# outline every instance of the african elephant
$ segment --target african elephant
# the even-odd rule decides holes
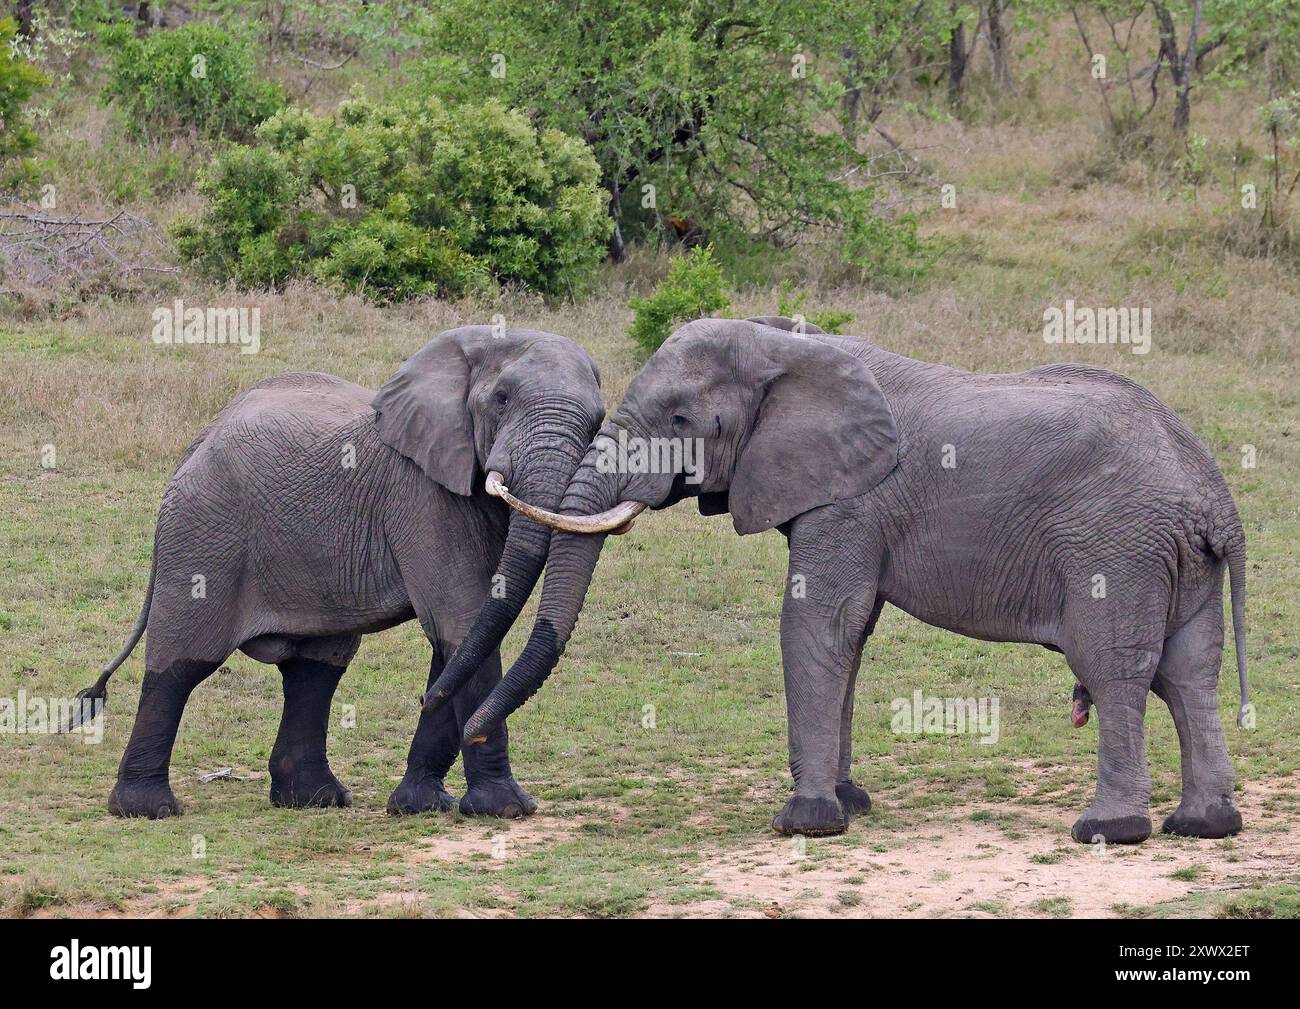
[[[1096,797],[1072,829],[1078,841],[1138,842],[1150,835],[1150,778],[1144,751],[1143,718],[1149,689],[1169,704],[1182,748],[1182,799],[1163,830],[1198,837],[1223,837],[1242,827],[1216,696],[1223,640],[1222,581],[1228,570],[1243,716],[1247,700],[1244,615],[1245,537],[1234,502],[1209,452],[1179,417],[1140,385],[1107,370],[1076,364],[1050,365],[1015,374],[976,374],[887,352],[863,339],[790,332],[789,320],[700,320],[680,328],[647,362],[577,468],[557,515],[533,514],[564,530],[552,543],[536,624],[518,661],[466,724],[465,741],[488,738],[547,678],[572,632],[604,540],[599,530],[624,525],[635,512],[696,496],[704,514],[730,513],[738,534],[780,529],[789,543],[789,576],[780,625],[794,794],[772,823],[779,833],[814,835],[842,832],[849,815],[869,809],[869,796],[850,780],[853,692],[863,647],[886,601],[932,625],[983,640],[1033,642],[1063,653],[1085,693],[1077,694],[1076,718],[1095,703],[1100,724]],[[656,439],[699,439],[698,467],[613,465],[622,446]],[[435,705],[458,684],[448,674],[431,693]]]
[[[272,803],[287,806],[346,806],[352,797],[327,765],[326,736],[331,698],[362,637],[417,617],[433,649],[428,682],[463,668],[470,685],[452,708],[420,715],[404,778],[387,803],[391,814],[449,808],[453,801],[442,783],[459,750],[460,726],[501,676],[498,646],[540,576],[552,532],[484,493],[484,471],[499,471],[535,500],[555,506],[605,414],[596,365],[584,350],[563,337],[533,330],[470,326],[441,333],[408,359],[377,393],[328,374],[296,372],[263,380],[233,400],[188,448],[166,489],[158,518],[148,593],[130,640],[82,697],[104,704],[107,679],[149,630],[139,710],[108,805],[114,814],[155,818],[181,811],[169,784],[169,760],[183,709],[192,691],[236,649],[281,671],[285,706],[269,763]],[[537,804],[513,779],[504,729],[464,753],[467,788],[459,807],[466,814],[523,816]]]

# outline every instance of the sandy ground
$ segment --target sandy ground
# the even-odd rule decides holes
[[[698,882],[716,890],[721,897],[692,905],[652,906],[647,913],[653,916],[951,917],[964,916],[1116,917],[1120,905],[1145,906],[1205,892],[1229,892],[1258,881],[1300,881],[1300,826],[1293,817],[1266,810],[1273,796],[1300,788],[1300,774],[1285,778],[1247,783],[1238,797],[1247,829],[1230,843],[1156,836],[1138,846],[1080,846],[1068,838],[1076,813],[1014,804],[981,804],[992,820],[972,821],[969,808],[957,814],[938,813],[920,829],[893,835],[877,846],[823,848],[824,842],[766,837],[741,850],[713,853],[698,874]],[[1172,878],[1180,871],[1195,878]]]
[[[691,903],[652,903],[643,914],[650,917],[1115,917],[1128,906],[1147,906],[1199,894],[1228,894],[1256,882],[1300,882],[1300,825],[1293,813],[1300,775],[1246,783],[1238,797],[1247,829],[1228,843],[1156,836],[1139,846],[1080,846],[1068,839],[1074,811],[1009,802],[980,804],[977,820],[969,807],[934,811],[915,829],[878,833],[858,827],[843,839],[807,840],[760,836],[749,845],[703,852],[688,880],[710,896]],[[581,818],[548,815],[544,810],[527,820],[487,824],[465,821],[450,830],[395,851],[398,874],[376,898],[346,902],[336,912],[347,915],[419,915],[426,904],[416,885],[421,869],[436,863],[478,862],[489,872],[523,855],[560,845],[580,828]],[[168,880],[116,909],[64,907],[41,909],[33,917],[181,917],[195,914],[199,899],[213,890],[213,879],[197,875]],[[509,915],[510,894],[502,889],[497,907],[456,911],[467,917]],[[258,915],[279,915],[269,907]]]

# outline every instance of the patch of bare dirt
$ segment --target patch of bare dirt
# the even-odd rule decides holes
[[[972,821],[970,810],[936,812],[918,827],[872,837],[869,818],[854,823],[845,839],[807,840],[767,837],[743,849],[708,854],[693,880],[721,896],[691,904],[655,905],[646,911],[651,916],[1000,917],[1114,917],[1119,905],[1152,905],[1197,893],[1235,890],[1249,883],[1300,879],[1300,829],[1293,812],[1300,775],[1246,783],[1238,797],[1247,829],[1228,842],[1173,838],[1158,834],[1139,846],[1082,846],[1068,837],[1075,812],[1009,803],[979,807],[988,816]]]
[[[558,817],[540,812],[524,819],[484,822],[467,820],[452,823],[447,831],[421,839],[416,844],[406,846],[400,850],[400,864],[405,870],[401,881],[392,881],[396,887],[369,899],[349,902],[342,907],[345,914],[407,916],[421,916],[425,902],[418,889],[416,877],[421,867],[434,863],[475,863],[484,871],[491,872],[526,854],[553,847],[571,837],[581,827],[584,817]],[[464,917],[492,917],[501,914],[495,909],[457,912]],[[503,906],[508,906],[509,900],[502,900]]]
[[[497,867],[528,852],[557,844],[571,837],[581,825],[582,818],[572,817],[560,818],[540,812],[524,819],[491,821],[488,825],[480,821],[462,821],[452,824],[447,832],[421,839],[418,843],[403,850],[403,861],[409,866],[418,866],[433,861],[457,862],[483,860],[485,867]]]
[[[127,899],[118,907],[82,903],[60,904],[34,910],[27,916],[33,918],[55,918],[100,919],[189,917],[195,912],[198,900],[213,889],[213,883],[205,877],[196,875],[165,879],[151,886],[150,891]]]

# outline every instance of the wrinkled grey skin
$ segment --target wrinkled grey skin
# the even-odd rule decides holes
[[[362,636],[417,617],[434,649],[428,683],[460,664],[473,673],[454,706],[421,715],[403,780],[389,800],[390,814],[446,808],[453,802],[442,782],[459,749],[461,725],[500,678],[499,644],[540,575],[551,533],[483,493],[484,473],[497,469],[520,495],[555,506],[604,415],[596,366],[584,350],[562,337],[536,331],[475,326],[444,332],[406,361],[379,393],[318,372],[267,378],[238,397],[203,431],[186,453],[165,492],[158,520],[149,595],[131,641],[84,697],[104,698],[104,684],[147,628],[146,670],[136,722],[109,803],[118,815],[158,817],[180,812],[167,775],[172,745],[188,694],[236,649],[281,669],[285,707],[270,762],[271,800],[280,806],[347,805],[351,796],[330,771],[324,748],[331,697]],[[459,806],[466,813],[518,816],[533,812],[536,802],[513,780],[504,730],[464,754],[468,789]]]
[[[1146,390],[1116,373],[1077,364],[1051,365],[1016,374],[974,374],[889,353],[861,339],[827,336],[811,327],[804,337],[752,321],[702,320],[683,327],[647,362],[576,472],[560,511],[591,515],[627,499],[661,508],[695,492],[706,515],[730,510],[737,533],[778,528],[788,539],[790,557],[781,631],[794,794],[772,823],[781,833],[815,835],[844,831],[848,815],[868,809],[870,799],[850,780],[853,692],[863,646],[886,601],[932,625],[984,640],[1034,642],[1063,653],[1082,688],[1075,700],[1095,703],[1100,725],[1096,796],[1072,830],[1077,841],[1139,842],[1149,835],[1150,778],[1144,751],[1143,718],[1149,690],[1167,702],[1176,724],[1182,755],[1182,801],[1163,829],[1197,837],[1222,837],[1240,830],[1233,775],[1220,722],[1217,689],[1223,637],[1222,579],[1229,567],[1244,706],[1244,536],[1234,503],[1209,453],[1180,419]],[[536,624],[520,660],[466,726],[466,740],[490,731],[541,685],[573,630],[604,537],[555,534]],[[621,429],[631,438],[698,437],[705,443],[704,480],[695,488],[672,475],[602,474],[597,461],[603,438],[617,439]]]

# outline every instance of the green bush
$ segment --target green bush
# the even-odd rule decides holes
[[[213,277],[256,286],[274,286],[301,275],[385,302],[428,295],[457,296],[496,281],[521,283],[547,294],[575,293],[584,287],[604,254],[610,227],[596,163],[584,143],[554,130],[536,130],[524,115],[493,102],[450,109],[435,99],[406,99],[382,105],[356,99],[344,103],[332,118],[288,108],[258,127],[255,146],[228,145],[203,174],[198,187],[209,203],[201,217],[172,229],[182,257]]]
[[[256,126],[284,105],[284,97],[279,85],[259,79],[253,53],[252,34],[197,22],[138,38],[130,24],[120,22],[103,30],[101,38],[112,55],[108,82],[101,96],[104,104],[115,104],[122,110],[128,131],[139,138],[191,129],[207,136],[248,139]]]
[[[692,249],[690,253],[673,261],[668,276],[648,298],[632,298],[628,304],[636,314],[628,333],[642,350],[651,354],[670,336],[674,329],[686,322],[730,308],[730,300],[726,293],[721,268],[713,256],[712,247]]]
[[[15,51],[17,24],[12,18],[0,19],[0,164],[25,155],[35,147],[37,138],[31,126],[22,120],[22,110],[37,88],[47,83],[45,76],[34,66]]]
[[[792,318],[802,315],[806,320],[829,334],[841,334],[844,327],[853,321],[854,316],[847,311],[832,309],[805,312],[804,307],[808,292],[796,291],[792,282],[787,280],[781,285],[778,297],[777,315]]]
[[[860,270],[920,276],[928,264],[907,228],[891,228],[895,215],[879,206],[886,193],[873,179],[872,158],[858,144],[898,85],[948,46],[954,21],[970,14],[939,0],[823,0],[758,4],[663,0],[586,0],[525,4],[512,0],[441,0],[414,31],[424,36],[426,60],[412,69],[436,95],[473,101],[489,96],[531,110],[541,123],[585,136],[600,164],[622,238],[631,242],[689,232],[713,244],[725,261],[756,243],[782,250],[834,240]],[[880,220],[867,240],[849,230],[862,217]]]

